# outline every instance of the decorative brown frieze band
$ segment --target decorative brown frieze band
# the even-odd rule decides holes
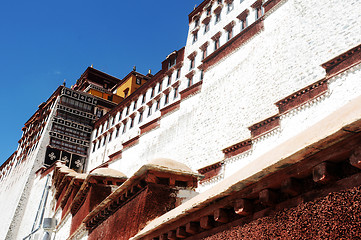
[[[218,175],[221,171],[222,165],[223,167],[223,162],[217,162],[217,163],[210,165],[209,165],[198,170],[199,173],[205,176],[200,182],[205,182]]]
[[[280,118],[278,114],[276,115],[271,117],[267,119],[257,123],[249,127],[249,129],[251,132],[251,134],[252,138],[256,138],[263,135],[272,130],[275,128],[280,126]]]
[[[109,156],[109,161],[107,162],[110,162],[114,160],[122,158],[122,150],[120,150],[110,155]]]
[[[226,148],[222,150],[225,155],[225,158],[229,158],[247,151],[251,149],[252,147],[252,140],[250,139],[243,141]]]
[[[296,92],[277,102],[274,104],[278,107],[280,115],[281,114],[287,112],[311,100],[316,98],[321,95],[326,93],[328,89],[327,81],[326,79],[322,79],[322,80],[316,82]]]
[[[204,24],[208,24],[210,22],[212,15],[208,15],[210,16],[205,17],[202,22]]]
[[[252,4],[251,7],[254,8],[258,8],[262,6],[262,0],[258,0]]]
[[[162,117],[180,108],[180,103],[181,101],[179,100],[175,102],[162,109],[161,110],[161,115]]]
[[[340,55],[321,65],[326,71],[327,75],[327,79],[346,70],[360,63],[361,63],[361,45],[356,46],[358,47],[353,48],[346,52]]]
[[[195,94],[200,92],[201,90],[203,81],[199,81],[201,82],[198,82],[194,84],[188,88],[183,90],[183,91],[180,92],[181,98],[181,100],[183,100],[193,95],[195,95]]]
[[[272,8],[274,8],[277,4],[281,2],[283,0],[270,0],[268,1],[263,4],[264,10],[265,13],[269,12]]]
[[[141,126],[140,125],[141,135],[143,135],[145,133],[150,131],[160,126],[159,120],[161,119],[159,118],[157,118],[153,120]]]
[[[139,135],[127,141],[122,144],[123,146],[123,150],[132,146],[138,143],[139,143],[139,138],[140,136]]]
[[[236,17],[240,20],[245,20],[247,17],[249,13],[249,10],[247,9],[245,10]]]
[[[191,71],[184,76],[189,79],[190,79],[195,75],[195,71],[193,70]]]
[[[219,48],[207,57],[201,62],[203,62],[205,71],[211,66],[212,66],[228,55],[258,33],[264,28],[263,18],[261,18],[242,31]]]

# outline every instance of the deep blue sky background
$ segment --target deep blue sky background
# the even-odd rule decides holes
[[[27,1],[2,1],[0,8],[0,61],[1,85],[0,90],[1,112],[0,125],[1,129],[0,146],[0,165],[17,149],[17,142],[21,136],[21,129],[25,123],[37,109],[38,105],[47,99],[57,87],[65,78],[68,86],[73,85],[87,67],[93,64],[95,68],[117,77],[121,78],[131,71],[133,66],[137,65],[137,71],[146,74],[149,68],[154,74],[161,68],[161,63],[169,53],[184,46],[186,41],[188,26],[188,15],[193,9],[195,4],[199,5],[203,0],[192,0],[170,1],[162,0],[150,1],[146,0],[130,1],[115,0],[99,1],[90,0],[62,1],[43,0]]]

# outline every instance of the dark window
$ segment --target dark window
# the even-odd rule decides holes
[[[154,97],[155,87],[153,87],[151,93],[151,98]]]
[[[221,19],[221,13],[217,13],[216,16],[215,23],[218,23]]]
[[[231,3],[227,4],[227,13],[231,12],[234,8],[234,5],[232,1]]]
[[[199,18],[198,18],[194,20],[196,21],[195,22],[194,27],[196,28],[199,24]]]
[[[202,81],[204,77],[204,70],[201,70],[200,75],[200,80]]]
[[[202,53],[202,60],[206,58],[207,56],[207,48],[205,48]]]
[[[137,106],[137,103],[138,102],[134,101],[133,110],[136,110]]]
[[[211,7],[209,7],[206,12],[207,17],[208,16],[211,15]]]
[[[94,141],[93,146],[92,152],[95,152],[96,146],[96,141],[95,143]]]
[[[126,117],[129,113],[129,109],[130,107],[129,105],[126,109]]]
[[[123,130],[122,133],[124,134],[126,132],[126,128],[127,122],[124,122]]]
[[[168,76],[167,86],[169,86],[171,83],[171,76],[172,75]]]
[[[245,19],[241,21],[241,30],[244,30],[247,26],[247,18],[245,18]]]
[[[198,32],[194,32],[196,33],[193,33],[193,39],[192,43],[195,43],[198,39]]]
[[[229,29],[229,31],[227,31],[227,41],[231,39],[233,36],[233,28]]]
[[[133,128],[134,124],[134,118],[135,117],[131,118],[130,127],[130,129]]]
[[[139,118],[138,123],[141,123],[143,119],[143,112],[139,112]]]
[[[158,86],[158,93],[162,91],[162,81],[161,81]]]
[[[151,116],[152,114],[152,105],[150,105],[148,109],[148,116]]]
[[[117,127],[116,133],[115,137],[117,138],[119,135],[119,133],[120,127]]]
[[[214,50],[216,50],[220,47],[220,43],[219,38],[215,40],[214,41]]]
[[[177,77],[177,80],[180,76],[180,74],[181,70],[179,69],[177,69],[176,79]]]
[[[167,105],[169,101],[169,94],[168,92],[165,96],[165,100],[164,105]]]
[[[193,77],[192,77],[188,79],[188,87],[192,86],[193,82]]]
[[[193,58],[191,59],[190,60],[190,70],[194,68],[195,66],[195,59]]]
[[[146,95],[145,93],[142,97],[142,104],[144,104],[146,99]]]
[[[207,33],[208,32],[210,28],[210,24],[208,23],[207,22],[204,26],[204,33]]]
[[[112,140],[112,136],[113,132],[110,132],[109,138],[109,142],[113,141]]]
[[[156,111],[160,109],[160,100],[161,99],[157,100],[156,105]]]

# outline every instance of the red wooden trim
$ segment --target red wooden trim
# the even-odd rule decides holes
[[[270,0],[266,2],[263,5],[265,13],[269,12],[269,11],[282,1],[283,0]]]
[[[236,17],[240,20],[245,20],[247,17],[249,13],[249,10],[247,9],[245,10]]]
[[[126,142],[123,143],[122,146],[123,144],[123,149],[128,148],[138,143],[139,143],[139,138],[140,136],[139,135],[131,139]]]
[[[225,158],[229,158],[236,155],[240,154],[249,150],[252,148],[252,140],[250,139],[243,141],[226,148],[222,150],[225,155]]]
[[[261,18],[255,22],[242,31],[223,45],[203,60],[204,68],[205,71],[210,67],[215,64],[228,55],[251,38],[264,29],[264,27],[263,18]]]
[[[203,81],[201,81],[180,92],[181,98],[181,100],[183,100],[187,98],[192,95],[193,95],[201,91],[201,89]]]
[[[167,114],[176,110],[180,108],[180,103],[181,101],[179,100],[175,102],[162,109],[161,110],[161,115],[162,117]]]
[[[277,102],[275,104],[279,109],[279,113],[284,113],[289,111],[323,94],[328,90],[328,87],[326,79],[322,79],[322,80],[316,82],[296,92]]]
[[[357,45],[359,46],[355,47],[340,55],[321,65],[326,71],[328,79],[329,78],[338,74],[356,65],[361,63],[361,45]]]
[[[143,135],[145,133],[150,131],[160,126],[159,120],[161,119],[159,118],[157,118],[153,120],[141,126],[140,125],[141,135]]]
[[[122,157],[122,150],[120,150],[110,155],[109,156],[109,160],[110,162],[117,158],[118,159]]]
[[[189,79],[193,77],[195,73],[195,71],[193,70],[191,71],[184,76]]]
[[[198,170],[199,173],[205,176],[200,182],[204,182],[218,175],[220,172],[222,168],[223,164],[223,162],[217,162],[217,163],[204,167]]]
[[[280,126],[280,119],[279,115],[275,115],[262,121],[255,124],[249,127],[249,129],[251,132],[252,139],[253,138],[255,138],[265,134],[266,133],[279,126]]]

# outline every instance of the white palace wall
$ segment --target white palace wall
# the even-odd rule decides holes
[[[361,18],[360,12],[355,10],[360,3],[356,1],[339,2],[335,1],[305,1],[289,0],[283,2],[275,11],[266,15],[262,31],[205,72],[201,92],[181,102],[178,110],[160,119],[160,127],[140,137],[139,143],[123,151],[121,159],[110,164],[111,167],[121,171],[130,176],[142,165],[152,159],[162,157],[171,158],[186,164],[195,170],[222,160],[224,156],[221,150],[227,147],[250,137],[249,126],[278,113],[278,109],[274,103],[300,89],[323,78],[326,74],[321,64],[359,44],[361,28],[358,23]],[[341,90],[331,82],[332,97],[327,101],[323,101],[323,107],[316,106],[304,111],[296,118],[284,117],[281,122],[282,130],[280,140],[260,141],[254,145],[253,151],[259,155],[311,125],[359,94],[359,90],[351,80],[346,80]],[[183,75],[187,75],[188,63],[187,54],[196,50],[188,38],[184,62],[182,82],[183,90],[187,80]],[[196,44],[200,45],[206,41],[213,41],[208,37],[212,34],[202,36],[201,30]],[[239,163],[225,168],[233,172],[245,164]],[[234,11],[242,12],[241,6],[249,6],[251,2],[245,1],[238,8],[236,4]],[[227,24],[231,19],[223,18],[219,26]],[[224,31],[222,27],[217,27],[217,31]],[[115,152],[114,143],[111,152]],[[233,13],[233,20],[238,21]],[[201,55],[199,48],[197,57]],[[235,25],[235,31],[240,25]],[[121,143],[116,148],[121,149]]]

